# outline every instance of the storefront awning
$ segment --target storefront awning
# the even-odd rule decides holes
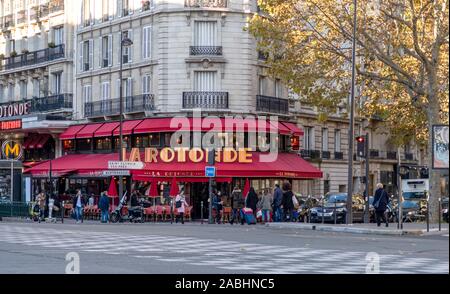
[[[34,135],[30,135],[32,136],[27,137],[24,142],[23,147],[24,149],[28,149],[30,144],[34,141],[36,137]]]
[[[29,144],[27,148],[27,149],[31,149],[38,148],[37,146],[40,141],[42,138],[42,136],[35,136],[31,142]]]
[[[303,130],[301,129],[295,124],[294,123],[282,122],[281,124],[285,125],[291,132],[292,135],[299,136],[303,136],[304,134]]]
[[[78,132],[86,126],[87,125],[77,125],[73,126],[70,126],[65,132],[60,135],[60,140],[68,140],[75,139]]]
[[[42,135],[40,140],[39,141],[36,145],[36,148],[41,149],[39,148],[43,148],[46,143],[47,143],[49,139],[50,141],[51,136],[47,134],[43,134],[45,135]]]
[[[95,131],[94,136],[95,137],[97,138],[102,137],[110,137],[115,129],[119,127],[120,123],[118,122],[114,122],[110,123],[107,123],[103,124],[100,128]]]
[[[282,123],[280,122],[274,123],[276,122],[271,122],[271,126],[272,124],[273,128],[278,129],[280,134],[283,135],[290,135],[292,134],[291,130]]]
[[[99,123],[97,124],[89,124],[87,125],[76,134],[76,139],[84,139],[91,138],[93,137],[95,132],[103,125],[103,123]]]
[[[135,120],[131,121],[127,121],[123,122],[122,127],[122,134],[124,135],[128,135],[132,134],[135,127],[139,125],[142,121],[143,120]],[[120,127],[114,130],[113,133],[114,136],[119,136],[120,134]]]
[[[259,178],[280,178],[307,179],[322,178],[322,172],[296,154],[286,153],[280,153],[274,161],[264,162],[264,158],[265,154],[259,153],[253,153],[253,163],[217,163],[217,177],[222,178],[238,177]],[[187,161],[182,163],[177,162],[167,163],[162,162],[152,163],[146,163],[143,170],[132,170],[131,174],[148,180],[152,178],[203,178],[205,175],[205,168],[207,164],[204,162],[195,163]],[[77,173],[82,172],[91,172],[94,174],[101,174],[102,171],[108,170],[108,161],[118,161],[118,154],[73,154],[52,160],[52,169],[54,172],[71,170]],[[25,171],[25,173],[36,174],[48,173],[50,166],[49,162],[45,162]]]

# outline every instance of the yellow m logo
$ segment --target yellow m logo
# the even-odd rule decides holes
[[[6,144],[5,149],[5,156],[8,158],[10,158],[12,154],[14,158],[15,157],[18,157],[20,154],[20,148],[18,144],[15,144],[12,148],[10,144]]]

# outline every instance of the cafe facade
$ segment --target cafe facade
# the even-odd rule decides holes
[[[220,190],[222,194],[229,197],[234,186],[239,185],[242,190],[247,180],[258,190],[274,187],[275,183],[280,183],[287,180],[301,185],[301,182],[322,177],[322,172],[301,158],[298,154],[299,144],[303,131],[291,122],[276,122],[229,117],[217,118],[150,118],[124,121],[122,127],[123,143],[123,165],[118,164],[120,145],[119,147],[120,125],[118,121],[72,125],[58,137],[62,146],[62,156],[53,160],[43,162],[25,170],[25,175],[34,184],[30,188],[33,193],[39,192],[42,187],[39,183],[40,179],[46,181],[51,175],[55,191],[60,195],[72,195],[80,188],[85,195],[93,195],[96,200],[101,192],[107,190],[112,180],[118,182],[119,178],[113,174],[119,170],[123,176],[125,191],[139,190],[142,195],[147,195],[151,185],[157,185],[158,196],[156,202],[166,204],[170,199],[170,185],[175,181],[185,192],[188,202],[193,207],[192,218],[200,218],[202,205],[207,213],[208,187],[209,178],[205,176],[205,168],[210,165],[211,150],[214,149],[216,175],[213,180],[215,189]]]

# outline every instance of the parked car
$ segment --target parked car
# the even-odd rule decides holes
[[[324,198],[324,203],[319,205],[318,207],[315,207],[310,210],[310,221],[314,223],[315,222],[331,222],[342,223],[346,223],[347,207],[347,193],[328,193]],[[352,204],[353,210],[352,209],[353,218],[353,222],[364,222],[364,202],[365,204],[364,198],[360,195],[353,195],[352,199],[353,205]]]

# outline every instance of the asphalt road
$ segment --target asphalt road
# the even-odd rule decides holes
[[[272,229],[261,226],[234,225],[168,224],[133,224],[101,225],[93,222],[80,224],[16,223],[0,222],[0,274],[29,273],[60,274],[75,270],[79,256],[79,272],[86,274],[136,274],[275,274],[293,274],[322,273],[330,274],[361,273],[449,273],[449,258],[448,235],[427,236],[423,237],[359,235],[311,231],[303,231],[295,233],[289,230]]]

